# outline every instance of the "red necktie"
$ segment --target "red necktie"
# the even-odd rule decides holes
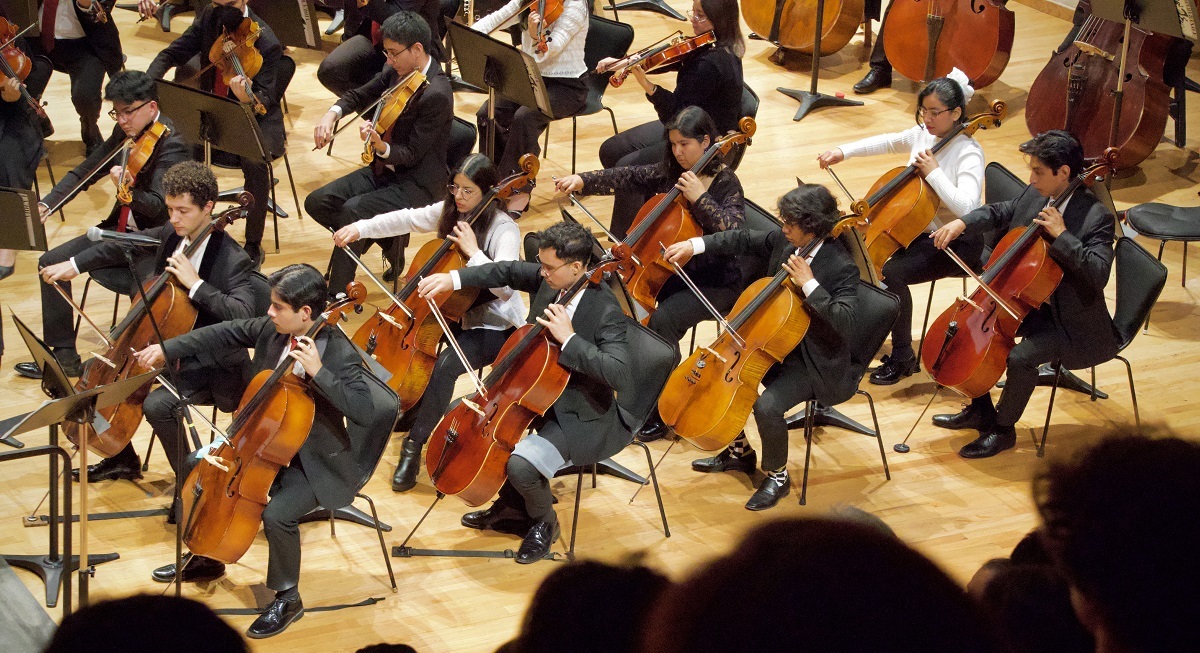
[[[45,0],[43,7],[41,25],[41,41],[43,49],[47,53],[54,49],[55,41],[55,24],[59,0]]]
[[[218,96],[224,98],[229,96],[229,86],[226,84],[220,71],[216,70],[214,72],[213,93]]]
[[[372,21],[371,26],[371,40],[373,45],[378,46],[382,43],[381,25],[379,23]]]
[[[117,225],[117,232],[126,232],[131,210],[129,205],[121,205]]]

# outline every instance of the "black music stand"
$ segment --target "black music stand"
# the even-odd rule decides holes
[[[188,142],[203,144],[205,164],[211,166],[213,148],[269,166],[270,178],[274,179],[273,160],[264,143],[263,136],[252,107],[234,100],[165,80],[158,80],[159,107],[170,118]],[[270,183],[270,207],[273,216],[275,253],[279,252],[278,216],[275,183]],[[263,197],[254,201],[264,201]]]
[[[251,0],[250,7],[272,30],[284,46],[323,51],[323,41],[317,19],[314,0]]]
[[[686,17],[670,6],[663,0],[627,0],[623,2],[615,3],[603,7],[604,10],[610,10],[614,12],[614,18],[619,10],[645,10],[659,13],[674,19],[681,21],[688,21]]]
[[[801,121],[810,111],[820,108],[832,106],[864,106],[863,102],[825,94],[818,92],[818,84],[820,68],[822,31],[824,8],[825,0],[817,0],[814,46],[810,76],[811,80],[809,91],[800,90],[777,87],[777,91],[802,103],[794,116],[793,121]],[[780,16],[779,12],[785,0],[777,0],[777,11],[770,38],[771,42],[777,42]]]
[[[537,65],[533,58],[518,48],[490,37],[456,21],[449,21],[448,28],[450,42],[464,82],[487,89],[489,110],[485,153],[494,161],[495,131],[495,101],[497,94],[530,109],[537,110],[551,119],[555,118],[549,104],[549,97]]]

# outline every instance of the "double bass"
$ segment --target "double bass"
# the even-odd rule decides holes
[[[817,0],[741,0],[741,14],[750,29],[782,48],[812,54],[815,45]],[[851,40],[863,18],[864,0],[825,0],[821,28],[821,55],[828,55],[838,52]]]
[[[1015,344],[1016,332],[1025,318],[1047,301],[1063,278],[1063,269],[1049,256],[1050,243],[1043,228],[1035,222],[1026,227],[1014,229],[1004,236],[994,249],[982,275],[976,278],[980,285],[968,298],[961,298],[943,312],[930,326],[922,346],[922,365],[939,385],[950,388],[970,398],[982,396],[994,386],[1005,370],[1008,356]],[[1116,151],[1110,148],[1104,162],[1091,166],[1074,179],[1052,204],[1057,209],[1079,188],[1104,178],[1115,169]]]
[[[611,249],[618,260],[616,269],[636,305],[639,319],[645,320],[656,309],[658,292],[674,272],[673,267],[663,259],[662,250],[664,246],[702,235],[702,230],[690,213],[680,190],[674,186],[669,192],[657,194],[648,200],[639,211],[626,238]],[[736,144],[746,142],[752,137],[756,129],[755,120],[744,116],[739,123],[739,131],[724,136],[711,145],[691,168],[691,172],[698,174],[719,154],[724,155]]]
[[[442,332],[430,305],[416,294],[416,289],[421,279],[427,276],[465,267],[467,259],[456,245],[448,239],[435,239],[425,244],[415,255],[406,277],[406,282],[387,309],[378,311],[354,333],[351,340],[392,374],[387,384],[399,394],[402,410],[409,410],[419,400],[428,384],[437,358]],[[525,154],[520,161],[522,172],[507,178],[487,192],[466,222],[472,225],[483,215],[491,203],[504,200],[536,176],[540,165],[535,155]],[[465,288],[434,298],[442,314],[448,321],[457,321],[475,304],[479,289]]]
[[[280,469],[290,463],[303,445],[311,430],[316,407],[307,382],[293,373],[294,359],[286,355],[274,368],[259,372],[247,387],[224,440],[209,454],[202,458],[188,476],[182,493],[184,521],[183,538],[190,552],[229,564],[237,562],[250,546],[258,532],[269,491]],[[330,304],[305,334],[314,339],[324,327],[336,324],[348,310],[360,310],[366,295],[365,286],[353,282],[348,288],[348,296]]]
[[[1002,74],[1010,58],[1015,30],[1015,18],[1013,12],[1004,6],[1006,0],[893,0],[881,28],[885,54],[894,69],[909,79],[927,82],[946,75],[956,67],[965,73],[976,89],[990,85]]]
[[[706,451],[717,451],[729,445],[744,428],[759,394],[759,387],[765,374],[798,346],[807,332],[811,319],[800,293],[794,286],[786,269],[780,269],[773,277],[760,279],[744,290],[727,317],[728,326],[710,346],[698,348],[672,372],[659,398],[658,409],[664,423],[694,446]],[[851,216],[840,221],[832,228],[829,237],[837,237],[854,223],[857,217]],[[805,259],[822,242],[823,238],[815,237],[795,254]]]
[[[895,168],[884,174],[873,184],[867,197],[851,205],[851,212],[860,216],[860,224],[865,224],[864,237],[868,254],[877,274],[881,276],[884,264],[899,250],[907,247],[924,231],[941,206],[941,200],[920,174],[914,163],[902,168]],[[1003,101],[997,100],[992,103],[990,111],[975,116],[965,123],[957,124],[930,149],[935,155],[960,134],[972,135],[980,128],[999,127],[1006,116],[1006,106]]]
[[[75,387],[77,392],[110,384],[149,371],[137,362],[134,353],[159,341],[154,328],[155,323],[164,340],[192,331],[198,316],[198,310],[188,297],[188,290],[179,284],[173,274],[165,271],[143,285],[149,308],[139,297],[128,313],[110,333],[106,351],[89,360]],[[121,403],[98,411],[96,421],[90,424],[64,423],[65,436],[77,447],[83,439],[80,430],[92,428],[96,432],[87,436],[87,448],[105,457],[115,456],[129,443],[142,419],[142,406],[150,387],[144,386]],[[223,230],[228,224],[247,215],[252,199],[248,192],[239,195],[239,204],[214,217],[197,238],[182,252],[189,259],[214,230]]]
[[[1080,6],[1088,14],[1071,45],[1053,54],[1030,88],[1026,111],[1026,125],[1033,135],[1055,129],[1064,129],[1080,140],[1086,160],[1099,159],[1109,146],[1117,147],[1118,170],[1136,166],[1155,149],[1164,132],[1169,111],[1170,89],[1163,80],[1163,69],[1172,37],[1131,27],[1122,96],[1120,119],[1116,133],[1112,133],[1113,115],[1117,105],[1113,92],[1118,86],[1124,30],[1123,25],[1091,15],[1090,1],[1081,0]]]

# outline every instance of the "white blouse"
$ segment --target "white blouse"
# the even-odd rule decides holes
[[[589,25],[588,5],[581,0],[565,0],[562,13],[550,27],[546,53],[537,53],[534,48],[534,42],[527,30],[522,30],[521,49],[535,59],[542,77],[561,78],[578,78],[588,71],[583,57]],[[523,6],[520,0],[511,0],[507,4],[475,22],[472,27],[475,31],[486,33],[511,22],[516,18]]]

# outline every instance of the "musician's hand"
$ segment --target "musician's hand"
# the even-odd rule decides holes
[[[1066,230],[1062,215],[1056,207],[1048,206],[1039,212],[1038,217],[1034,218],[1033,222],[1042,226],[1051,237],[1056,238]]]
[[[538,26],[541,22],[541,16],[535,11],[530,11],[527,22],[527,28],[530,36],[536,40],[538,35]]]
[[[450,292],[454,290],[453,279],[449,273],[436,273],[423,278],[418,282],[417,291],[419,297],[423,299],[435,297],[444,293]]]
[[[573,174],[563,177],[556,178],[554,182],[556,191],[561,195],[565,195],[574,192],[583,191],[584,183],[581,176],[577,174]]]
[[[343,247],[360,239],[361,234],[358,228],[354,224],[350,224],[339,229],[333,234],[333,240],[335,245],[339,247]]]
[[[648,77],[640,66],[632,67],[632,73],[636,81],[642,88],[646,95],[651,96],[656,92],[657,86],[654,82],[650,81]]]
[[[7,102],[15,102],[21,99],[20,84],[19,79],[10,77],[0,88],[0,98]]]
[[[607,57],[602,59],[597,63],[595,71],[598,74],[606,72],[612,65],[622,60],[620,59],[611,57]]]
[[[941,227],[930,235],[933,239],[936,248],[943,250],[953,241],[961,235],[965,230],[966,226],[964,221],[960,219],[956,219]]]
[[[250,91],[251,87],[251,82],[247,77],[240,75],[236,75],[230,79],[228,85],[230,89],[239,100],[244,103],[252,102]]]
[[[789,258],[782,266],[788,273],[793,283],[798,288],[802,288],[809,281],[813,280],[814,278],[811,268],[807,262],[800,256],[793,254]]]
[[[536,321],[548,330],[553,338],[561,344],[565,344],[565,342],[574,332],[571,321],[564,306],[560,304],[550,304],[545,310],[543,317],[537,317]]]
[[[49,208],[45,203],[38,203],[40,221],[44,224],[49,216],[51,215]]]
[[[827,168],[832,165],[839,163],[844,160],[844,155],[840,148],[835,148],[835,149],[825,151],[817,157],[818,164],[823,169]]]
[[[138,5],[138,11],[142,18],[149,19],[156,17],[159,6],[158,2],[155,0],[139,0]]]
[[[145,369],[155,369],[165,363],[165,355],[161,344],[156,343],[148,346],[134,353],[134,357],[138,364]]]
[[[39,273],[45,283],[52,283],[64,280],[70,280],[79,275],[70,261],[66,261],[41,268]]]
[[[119,187],[123,172],[122,166],[114,166],[110,168],[110,172],[109,176],[111,180],[115,187]]]
[[[931,150],[924,150],[915,156],[913,163],[921,173],[922,177],[927,177],[935,170],[939,167],[938,163]]]
[[[339,120],[339,115],[333,111],[327,111],[322,117],[318,123],[314,131],[314,143],[315,147],[320,148],[326,146],[332,139],[335,123]]]
[[[687,170],[680,177],[675,186],[684,196],[690,203],[694,203],[705,193],[706,189],[703,183],[700,179],[694,172]]]
[[[320,357],[319,351],[314,340],[307,336],[301,336],[297,338],[298,344],[296,348],[289,352],[289,356],[296,360],[301,364],[309,378],[314,378],[323,367]]]
[[[166,262],[165,271],[174,275],[181,285],[190,290],[196,284],[201,280],[195,268],[190,260],[181,254],[176,254],[168,257]]]
[[[694,248],[689,239],[672,244],[666,248],[664,255],[665,260],[670,263],[674,263],[682,267],[694,256]]]
[[[454,227],[451,233],[446,237],[451,241],[455,243],[463,254],[469,258],[481,251],[475,234],[471,226],[466,221],[459,221]]]

